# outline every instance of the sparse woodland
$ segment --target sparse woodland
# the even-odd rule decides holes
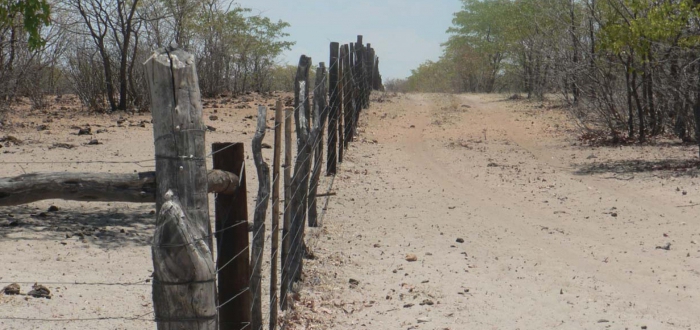
[[[529,99],[542,99],[545,94],[556,93],[564,99],[581,125],[586,129],[604,134],[613,142],[643,142],[659,136],[671,136],[686,142],[698,140],[700,119],[700,48],[700,14],[698,3],[688,0],[653,1],[641,0],[463,0],[463,9],[454,15],[443,55],[438,62],[428,61],[416,68],[408,79],[391,81],[386,87],[401,91],[452,92],[507,92],[526,93]]]
[[[2,2],[0,12],[0,109],[10,108],[18,97],[28,97],[33,107],[42,108],[49,99],[47,95],[58,96],[68,93],[77,95],[85,109],[92,111],[145,110],[149,106],[142,64],[154,49],[169,45],[174,42],[195,54],[202,93],[205,97],[232,95],[253,91],[290,90],[293,85],[293,70],[277,62],[278,56],[293,45],[285,31],[289,24],[282,21],[273,21],[231,2],[215,0],[11,0]]]

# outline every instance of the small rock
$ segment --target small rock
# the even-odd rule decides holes
[[[350,280],[349,278],[349,282],[351,286],[351,287],[355,287],[355,286],[359,285],[359,281],[351,278]]]
[[[57,206],[53,205],[49,207],[47,211],[50,212],[55,212],[59,211],[59,208]]]
[[[606,319],[601,319],[597,321],[599,322],[597,323],[607,323],[610,321]]]
[[[410,262],[414,262],[418,260],[417,256],[414,254],[407,254],[405,258],[405,260]]]
[[[656,250],[657,249],[668,250],[666,251],[670,250],[671,244],[672,243],[667,243],[666,245],[662,246],[656,246]]]
[[[460,238],[457,238],[456,241],[458,243],[464,243],[464,239]]]
[[[37,127],[37,131],[44,131],[49,129],[49,127],[47,125],[43,124],[38,126]]]
[[[613,217],[617,217],[619,215],[615,212],[613,212],[609,214]]]
[[[208,131],[215,132],[216,130],[216,128],[212,126],[208,125],[206,127]]]
[[[79,137],[81,135],[91,135],[91,128],[89,127],[85,127],[87,128],[83,128],[79,129],[78,133]]]
[[[426,305],[430,306],[434,305],[434,302],[433,301],[429,299],[427,299],[423,300],[420,304],[421,306]]]
[[[262,143],[261,146],[262,149],[272,149],[272,146],[266,143]]]
[[[218,120],[218,116],[214,115],[210,115],[209,118],[210,120],[214,121]]]
[[[88,144],[89,145],[98,145],[103,144],[96,139],[93,139],[89,141]]]
[[[418,318],[417,321],[419,323],[427,323],[431,321],[429,318],[424,317],[422,318]]]
[[[8,295],[16,295],[20,294],[20,289],[21,289],[20,285],[16,283],[13,283],[8,285],[2,289],[2,293]]]
[[[28,296],[31,296],[37,298],[44,298],[51,299],[51,294],[49,289],[42,285],[35,283],[32,288],[34,289],[27,293]]]
[[[409,308],[414,306],[414,304],[412,303],[406,303],[408,304],[404,304],[403,307],[404,308]]]

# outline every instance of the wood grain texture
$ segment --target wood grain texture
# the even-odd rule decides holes
[[[48,173],[31,173],[9,178],[0,178],[0,206],[11,206],[25,204],[48,199],[57,199],[92,202],[117,202],[154,203],[156,199],[156,171],[135,173],[70,173],[66,172]],[[229,172],[214,170],[209,170],[207,176],[209,193],[232,194],[237,187],[239,181],[237,175]]]
[[[251,252],[252,264],[252,270],[250,287],[253,296],[252,307],[252,314],[251,329],[262,329],[263,325],[262,306],[262,270],[265,235],[265,222],[270,196],[270,169],[268,164],[264,161],[262,153],[262,144],[267,128],[266,124],[267,108],[259,105],[256,131],[252,141],[252,149],[254,161],[257,171],[258,181],[259,185],[256,206],[254,212],[253,239]]]
[[[166,48],[154,52],[144,65],[145,73],[150,91],[156,159],[156,211],[158,215],[153,248],[154,277],[153,288],[154,311],[158,330],[181,329],[218,329],[216,314],[216,270],[213,262],[211,232],[209,216],[207,185],[207,173],[205,161],[205,129],[202,119],[202,109],[194,56],[180,49]]]
[[[318,213],[316,199],[317,192],[322,169],[323,157],[323,134],[326,120],[329,116],[330,110],[327,103],[327,96],[326,79],[327,75],[324,63],[320,63],[316,73],[314,104],[314,118],[313,127],[310,134],[309,139],[312,144],[312,148],[311,153],[314,157],[314,161],[309,186],[309,191],[307,203],[308,207],[308,223],[309,227],[317,227],[321,225],[318,222]],[[337,145],[334,145],[332,151],[337,150]]]

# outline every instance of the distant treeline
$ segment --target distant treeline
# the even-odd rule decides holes
[[[541,99],[548,93],[558,93],[569,104],[585,127],[605,130],[615,140],[644,141],[651,137],[669,133],[685,141],[695,140],[700,131],[696,124],[700,122],[700,15],[697,3],[689,0],[652,1],[648,0],[462,0],[464,8],[454,16],[442,57],[436,62],[428,61],[416,68],[408,79],[387,82],[387,88],[402,91],[446,92],[525,92],[528,98]]]
[[[223,94],[237,94],[250,91],[291,90],[296,67],[279,65],[277,58],[283,51],[290,49],[294,42],[286,41],[289,24],[257,15],[233,2],[218,0],[25,0],[21,1],[4,1],[0,6],[0,108],[7,108],[19,96],[29,97],[34,107],[45,107],[46,94],[76,93],[86,109],[97,111],[147,109],[148,99],[142,65],[154,49],[175,44],[195,54],[202,96],[217,96]]]

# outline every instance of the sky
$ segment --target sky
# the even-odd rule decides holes
[[[302,54],[311,57],[315,65],[321,62],[329,63],[329,49],[331,40],[342,44],[355,41],[358,34],[363,35],[363,41],[371,44],[380,60],[380,71],[384,79],[397,78],[404,78],[410,75],[411,70],[427,60],[438,60],[442,52],[440,44],[447,40],[446,30],[451,26],[452,14],[461,9],[461,1],[457,0],[235,0],[243,7],[253,9],[253,14],[260,14],[275,20],[284,20],[292,25],[286,30],[290,35],[287,40],[296,41],[296,45],[281,57],[281,61],[295,65]]]

